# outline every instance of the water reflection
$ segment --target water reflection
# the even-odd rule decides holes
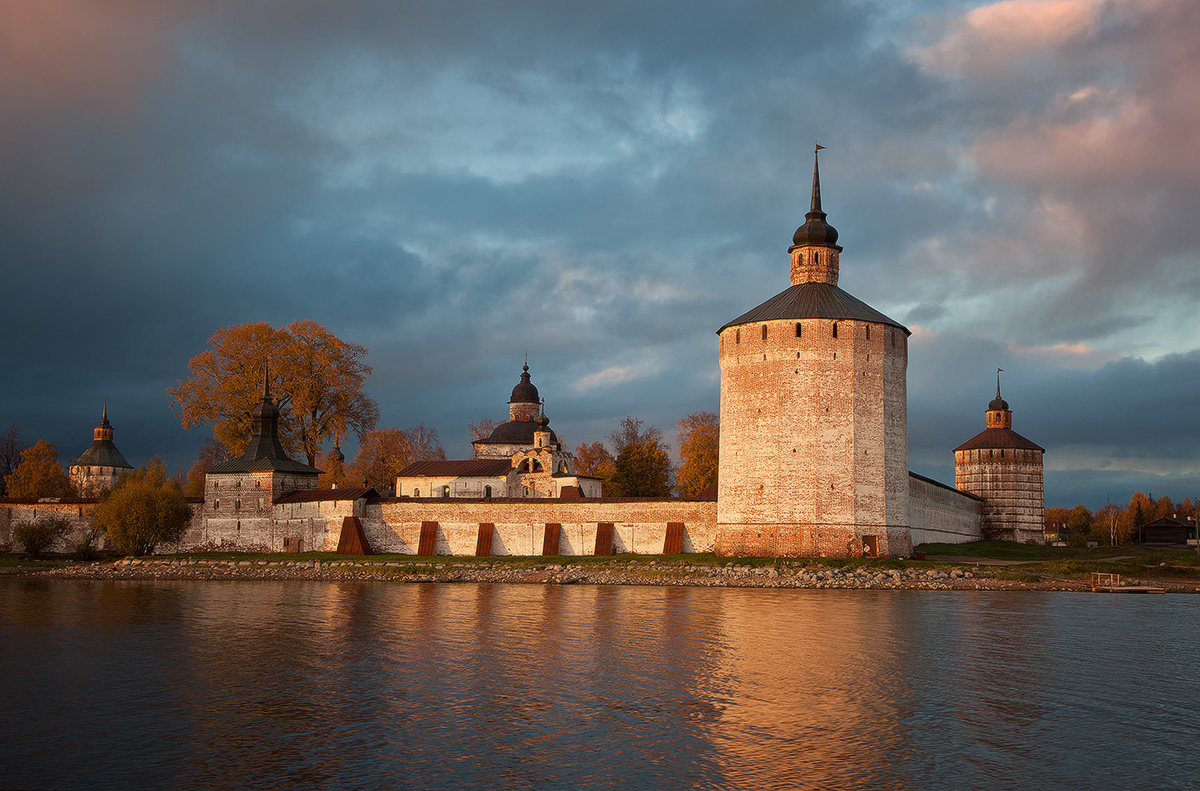
[[[9,754],[24,756],[5,776],[5,786],[293,787],[548,788],[1026,788],[1104,779],[1104,785],[1180,788],[1200,764],[1186,747],[1200,720],[1188,704],[1200,687],[1187,668],[1200,642],[1194,599],[1021,594],[738,590],[541,586],[230,582],[84,582],[13,579],[0,581],[0,669],[12,687],[0,723]],[[1148,659],[1156,660],[1152,675],[1136,670]]]

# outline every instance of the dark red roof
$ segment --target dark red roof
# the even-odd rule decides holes
[[[375,489],[370,487],[356,487],[354,488],[318,489],[294,491],[284,495],[275,500],[275,504],[309,502],[356,500],[362,498],[371,498],[379,496]]]
[[[468,477],[506,476],[513,466],[509,459],[471,459],[469,460],[431,460],[415,462],[398,473],[396,477],[443,477],[447,476]]]
[[[965,443],[956,448],[955,451],[981,449],[1026,449],[1044,452],[1045,449],[1022,436],[1010,428],[988,428]]]

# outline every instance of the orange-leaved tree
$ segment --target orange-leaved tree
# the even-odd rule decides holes
[[[280,437],[287,452],[302,455],[313,465],[326,440],[344,437],[352,432],[360,436],[374,427],[379,416],[376,404],[362,389],[372,369],[364,363],[367,348],[343,341],[315,322],[305,319],[277,329],[262,321],[217,330],[208,340],[209,348],[189,360],[190,378],[167,390],[185,428],[202,423],[212,423],[214,436],[235,455],[244,452],[251,434],[251,411],[262,397],[264,373],[269,369],[271,392],[280,409]]]
[[[677,476],[677,492],[682,497],[697,497],[717,481],[719,439],[719,416],[712,412],[697,412],[678,421],[679,433],[678,438],[681,463]]]
[[[59,463],[57,447],[39,438],[35,445],[22,451],[20,455],[21,460],[5,480],[7,496],[17,498],[68,497],[78,494],[71,484],[67,474]]]

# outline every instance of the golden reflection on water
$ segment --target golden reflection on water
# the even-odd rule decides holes
[[[1138,614],[1148,605],[1063,596],[576,586],[214,582],[100,583],[24,580],[0,584],[1,668],[12,687],[0,728],[11,753],[30,756],[11,778],[16,786],[66,786],[84,773],[103,782],[196,787],[648,788],[887,788],[1046,787],[1102,767],[1106,777],[1122,777],[1125,757],[1168,748],[1200,725],[1181,687],[1188,673],[1168,684],[1143,683],[1134,698],[1097,694],[1077,680],[1155,648],[1167,667],[1182,667],[1200,646],[1195,610],[1172,600],[1173,632]],[[1082,723],[1095,726],[1090,738],[1102,749],[1064,754],[1060,746]]]

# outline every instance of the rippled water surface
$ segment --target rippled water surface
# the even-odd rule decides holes
[[[10,788],[152,787],[157,788],[502,788],[1195,789],[1200,771],[1199,596],[1107,596],[1087,594],[763,590],[513,585],[415,585],[292,582],[96,582],[0,579],[1,787]]]

